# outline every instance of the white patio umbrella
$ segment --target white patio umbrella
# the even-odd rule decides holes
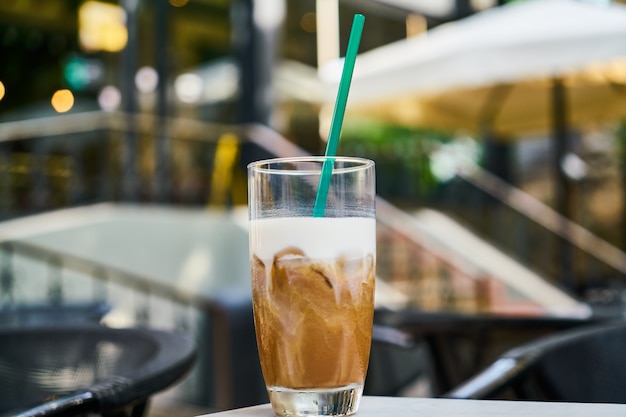
[[[478,131],[486,128],[503,135],[546,131],[553,127],[552,107],[555,103],[554,87],[556,79],[564,88],[564,111],[560,116],[571,125],[605,121],[626,116],[626,7],[622,5],[599,6],[572,0],[529,0],[491,9],[459,21],[441,25],[420,36],[392,43],[361,54],[357,58],[347,112],[370,115],[406,124]],[[341,62],[333,62],[322,69],[321,76],[331,88],[336,88],[340,74]]]
[[[618,4],[599,6],[572,0],[527,0],[488,10],[464,19],[437,27],[420,36],[396,42],[361,54],[357,59],[347,111],[411,125],[486,133],[490,137],[516,139],[523,133],[546,133],[552,135],[554,143],[554,162],[560,166],[567,151],[568,127],[626,118],[626,6]],[[567,217],[571,209],[569,203],[569,183],[561,169],[555,169],[556,177],[555,201],[558,211]],[[561,255],[563,282],[570,278],[571,254],[569,244],[563,243]],[[320,72],[328,84],[336,88],[339,70],[330,64]]]

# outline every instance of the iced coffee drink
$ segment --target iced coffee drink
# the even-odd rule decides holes
[[[254,316],[258,348],[263,374],[270,399],[277,416],[347,415],[355,412],[363,389],[369,358],[373,319],[376,241],[376,222],[374,216],[352,217],[270,216],[266,218],[250,215],[250,255]]]
[[[368,365],[372,328],[375,255],[372,236],[375,232],[375,221],[371,219],[349,218],[345,219],[290,218],[257,220],[251,227],[254,232],[251,250],[253,300],[260,358],[266,383],[271,396],[289,389],[308,389],[362,386]]]

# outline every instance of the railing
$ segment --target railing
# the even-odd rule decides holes
[[[119,113],[93,112],[38,120],[3,124],[0,133],[0,191],[6,197],[0,209],[0,217],[9,218],[33,212],[103,201],[121,201],[152,202],[191,206],[229,206],[246,203],[246,162],[264,157],[302,155],[306,153],[270,129],[255,125],[238,126],[214,124],[180,118],[168,119],[162,124],[151,115],[139,115],[130,119]],[[456,310],[472,312],[494,311],[510,300],[503,299],[498,277],[492,276],[432,241],[431,237],[412,227],[411,217],[379,198],[378,207],[379,236],[378,273],[381,279],[387,281],[407,304],[430,310]],[[170,159],[158,159],[155,149],[169,148]],[[132,147],[127,142],[127,129],[133,129],[136,142]],[[21,148],[30,163],[19,163],[17,148]],[[168,173],[156,182],[158,172]],[[160,126],[165,126],[166,135],[161,135]],[[44,165],[33,161],[49,161]],[[167,144],[156,144],[164,139]],[[40,132],[47,132],[42,138]]]
[[[241,177],[242,170],[231,170],[237,177],[219,178],[229,168],[222,165],[227,161],[224,154],[235,135],[240,145],[232,149],[236,156],[229,163],[238,163],[242,144],[247,142],[247,126],[227,126],[180,119],[168,119],[165,137],[159,137],[157,118],[147,115],[137,115],[130,124],[124,114],[95,112],[1,124],[0,133],[0,217],[7,218],[58,208],[104,201],[162,202],[185,205],[205,205],[214,200],[245,200],[245,194],[232,185],[236,183],[245,186],[245,176]],[[165,160],[156,157],[158,142],[165,142],[169,157]],[[220,196],[216,194],[237,189],[237,195]],[[128,144],[128,129],[134,132],[132,146]],[[217,156],[222,164],[221,170],[214,170]],[[224,186],[226,179],[232,183]]]
[[[553,283],[578,295],[587,302],[600,305],[621,304],[626,296],[626,252],[572,221],[564,217],[547,205],[521,190],[510,185],[496,176],[477,167],[458,171],[456,181],[447,192],[455,196],[441,205],[469,225],[479,234],[486,237],[513,257]],[[570,277],[564,277],[564,270],[569,272]],[[458,204],[459,200],[464,202],[463,207]],[[569,256],[563,256],[565,250]]]

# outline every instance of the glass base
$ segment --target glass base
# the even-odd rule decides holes
[[[281,417],[292,416],[306,416],[310,417],[319,416],[344,416],[356,413],[362,394],[363,388],[363,384],[353,384],[347,386],[335,388],[303,390],[297,390],[279,387],[270,387],[268,390],[270,401],[276,415]]]

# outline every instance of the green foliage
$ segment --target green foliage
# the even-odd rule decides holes
[[[343,127],[341,143],[356,141],[366,141],[381,146],[387,146],[391,143],[420,140],[429,140],[439,142],[450,142],[454,136],[450,133],[429,129],[420,129],[391,124],[375,121],[353,119],[350,121],[346,121]]]
[[[353,121],[344,124],[337,154],[363,157],[374,160],[377,165],[377,186],[379,194],[387,198],[407,200],[419,199],[430,196],[437,187],[437,182],[430,169],[430,154],[433,149],[442,143],[450,142],[453,138],[451,134],[433,130],[417,129],[365,120]]]

